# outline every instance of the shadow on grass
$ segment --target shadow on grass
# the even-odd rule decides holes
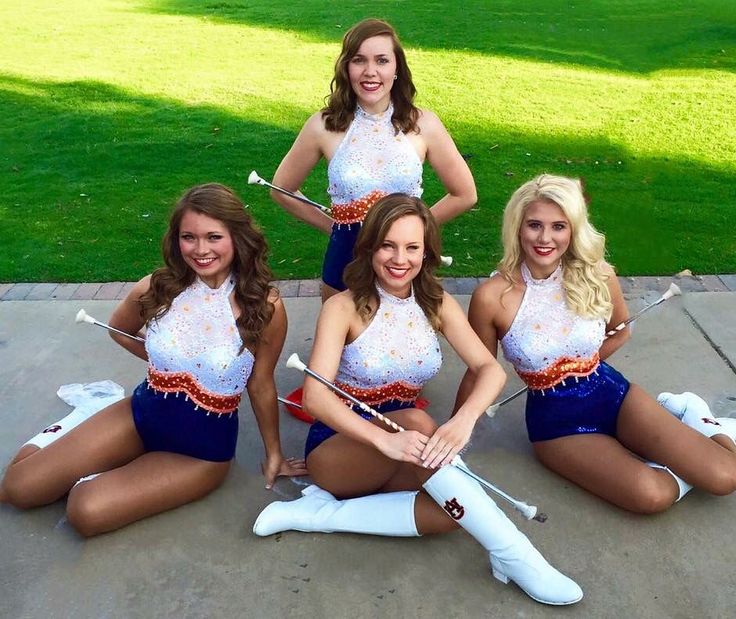
[[[0,156],[4,173],[0,177],[0,212],[5,258],[0,265],[0,282],[136,280],[159,264],[159,244],[171,205],[188,186],[216,180],[236,188],[264,229],[272,249],[272,265],[279,278],[318,276],[325,237],[292,219],[272,203],[263,188],[246,185],[247,174],[254,168],[269,178],[296,135],[292,130],[253,121],[210,106],[187,106],[171,100],[148,97],[96,82],[43,82],[0,76]],[[479,208],[443,228],[445,252],[456,257],[452,275],[485,275],[498,256],[498,235],[501,207],[518,185],[542,170],[586,177],[593,198],[593,220],[608,234],[611,258],[623,274],[667,273],[690,267],[694,272],[736,272],[736,254],[725,205],[736,192],[736,176],[691,161],[638,159],[605,139],[581,140],[564,135],[544,139],[495,127],[454,125],[452,131],[473,170],[481,198]],[[304,187],[306,195],[325,201],[325,168],[322,164]],[[428,169],[424,197],[430,204],[442,195],[442,188]],[[305,110],[281,106],[282,117],[307,117]],[[264,103],[253,97],[253,106]]]
[[[131,281],[145,274],[160,263],[159,243],[172,205],[188,186],[215,180],[233,187],[252,208],[254,216],[265,227],[274,251],[275,266],[283,259],[278,244],[288,247],[289,259],[279,265],[279,274],[286,277],[295,273],[290,267],[299,266],[314,276],[321,265],[316,248],[326,243],[318,232],[284,217],[263,188],[247,185],[247,176],[253,167],[268,178],[295,137],[292,131],[239,118],[209,106],[188,107],[174,101],[143,96],[102,83],[34,81],[2,75],[0,82],[0,155],[4,173],[0,177],[0,219],[4,236],[11,244],[0,267],[0,281],[101,281],[112,277]],[[305,187],[321,200],[326,182],[317,175]],[[305,256],[292,266],[291,259]],[[282,105],[285,117],[289,110]]]
[[[342,35],[351,25],[366,17],[380,17],[389,21],[396,27],[405,45],[418,48],[468,50],[491,55],[584,66],[629,73],[646,73],[662,69],[698,68],[736,71],[736,13],[733,9],[733,0],[696,0],[673,7],[670,0],[630,0],[619,2],[607,0],[581,0],[562,4],[539,0],[513,0],[448,2],[444,0],[419,0],[415,1],[375,0],[369,3],[346,2],[334,3],[321,0],[302,0],[298,3],[275,0],[224,1],[178,0],[147,0],[143,6],[156,13],[196,16],[218,21],[297,32],[320,41],[334,41],[336,57]]]

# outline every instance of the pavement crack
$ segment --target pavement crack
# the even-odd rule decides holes
[[[720,346],[717,345],[709,336],[694,317],[687,309],[683,307],[683,310],[685,314],[689,319],[694,327],[699,331],[712,348],[730,369],[736,375],[736,367],[723,352]]]

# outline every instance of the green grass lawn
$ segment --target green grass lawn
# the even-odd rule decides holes
[[[440,114],[472,168],[479,190],[479,207],[443,228],[444,253],[456,257],[448,275],[486,274],[499,257],[499,215],[511,192],[526,179],[544,171],[585,177],[595,223],[607,234],[610,258],[622,274],[665,274],[688,268],[697,273],[736,273],[736,122],[736,14],[732,0],[567,0],[470,0],[454,2],[423,0],[352,2],[253,0],[238,2],[155,0],[4,0],[0,8],[0,228],[5,245],[0,265],[0,281],[96,281],[137,279],[160,264],[159,242],[170,207],[187,186],[215,180],[235,187],[267,234],[277,277],[317,277],[326,238],[291,218],[270,201],[264,189],[245,183],[252,168],[269,179],[306,118],[323,104],[343,31],[364,16],[381,16],[394,23],[403,39],[419,93],[418,103]],[[327,202],[325,165],[319,166],[303,188],[309,197]],[[443,194],[430,169],[425,173],[425,199],[431,203]]]

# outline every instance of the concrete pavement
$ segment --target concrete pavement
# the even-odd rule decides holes
[[[537,505],[550,516],[545,525],[513,518],[551,562],[578,581],[586,593],[582,603],[558,610],[535,603],[513,585],[504,586],[490,576],[485,552],[464,532],[419,540],[288,532],[261,540],[250,531],[258,512],[272,500],[296,497],[303,481],[280,480],[272,493],[265,490],[259,468],[262,449],[247,401],[241,407],[241,429],[235,466],[223,487],[204,500],[85,542],[65,521],[63,502],[24,513],[0,505],[0,617],[352,617],[540,617],[560,613],[576,617],[731,617],[734,611],[736,536],[736,496],[718,498],[696,491],[664,514],[645,518],[618,510],[552,474],[535,461],[524,430],[522,397],[501,409],[494,419],[481,418],[465,459],[474,470],[516,496]],[[115,300],[73,299],[9,300],[12,287],[0,290],[0,406],[4,421],[0,435],[0,467],[6,464],[23,441],[70,410],[54,393],[63,384],[112,378],[129,392],[144,376],[145,364],[116,347],[100,328],[73,324],[79,307],[105,321],[115,305]],[[705,398],[718,416],[736,416],[736,293],[727,276],[707,285],[693,277],[677,282],[686,290],[723,290],[690,293],[655,308],[635,325],[634,337],[611,361],[619,370],[651,392],[693,390]],[[307,359],[319,306],[317,297],[285,295],[290,327],[283,358],[295,351]],[[425,390],[433,417],[442,422],[450,409],[463,368],[453,352],[446,349],[444,370]],[[623,280],[632,311],[657,298],[670,280]],[[282,417],[282,439],[287,454],[300,455],[308,427],[285,413]],[[279,364],[276,380],[283,395],[301,383],[300,374]],[[466,305],[469,291],[454,280],[447,287]],[[521,383],[512,374],[504,393],[515,391]]]

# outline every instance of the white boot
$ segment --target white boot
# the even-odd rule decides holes
[[[657,402],[663,407],[679,419],[682,420],[685,414],[689,412],[691,415],[702,416],[711,416],[710,410],[706,402],[699,396],[690,392],[685,392],[678,394],[667,392],[662,392],[657,397]]]
[[[723,429],[723,434],[729,436],[736,444],[736,419],[732,418],[727,418],[723,417],[721,418],[716,418],[716,420],[720,425]]]
[[[479,484],[453,466],[449,465],[441,468],[424,484],[424,488],[438,504],[485,548],[489,551],[493,576],[505,583],[512,580],[533,599],[542,603],[557,605],[573,604],[584,597],[581,588],[573,581],[551,566],[490,498]]]
[[[674,394],[667,392],[662,392],[657,398],[658,403],[678,418],[684,423],[709,438],[717,434],[729,434],[712,414],[706,402],[700,397],[690,392],[684,392],[680,394]]]
[[[40,448],[44,448],[64,435],[94,414],[95,411],[91,411],[82,407],[75,409],[65,417],[44,429],[44,430],[32,438],[26,441],[25,445],[34,445]]]
[[[645,464],[652,468],[659,469],[663,470],[670,474],[675,480],[677,484],[679,489],[679,493],[676,502],[680,501],[693,487],[693,486],[689,484],[679,477],[666,466],[650,461]]]
[[[302,498],[293,501],[272,503],[263,510],[254,524],[253,531],[256,535],[265,536],[287,530],[295,530],[307,532],[347,532],[402,537],[418,537],[414,516],[414,504],[417,491],[407,491],[378,494],[339,501],[331,494],[315,485],[311,485],[302,491]]]

